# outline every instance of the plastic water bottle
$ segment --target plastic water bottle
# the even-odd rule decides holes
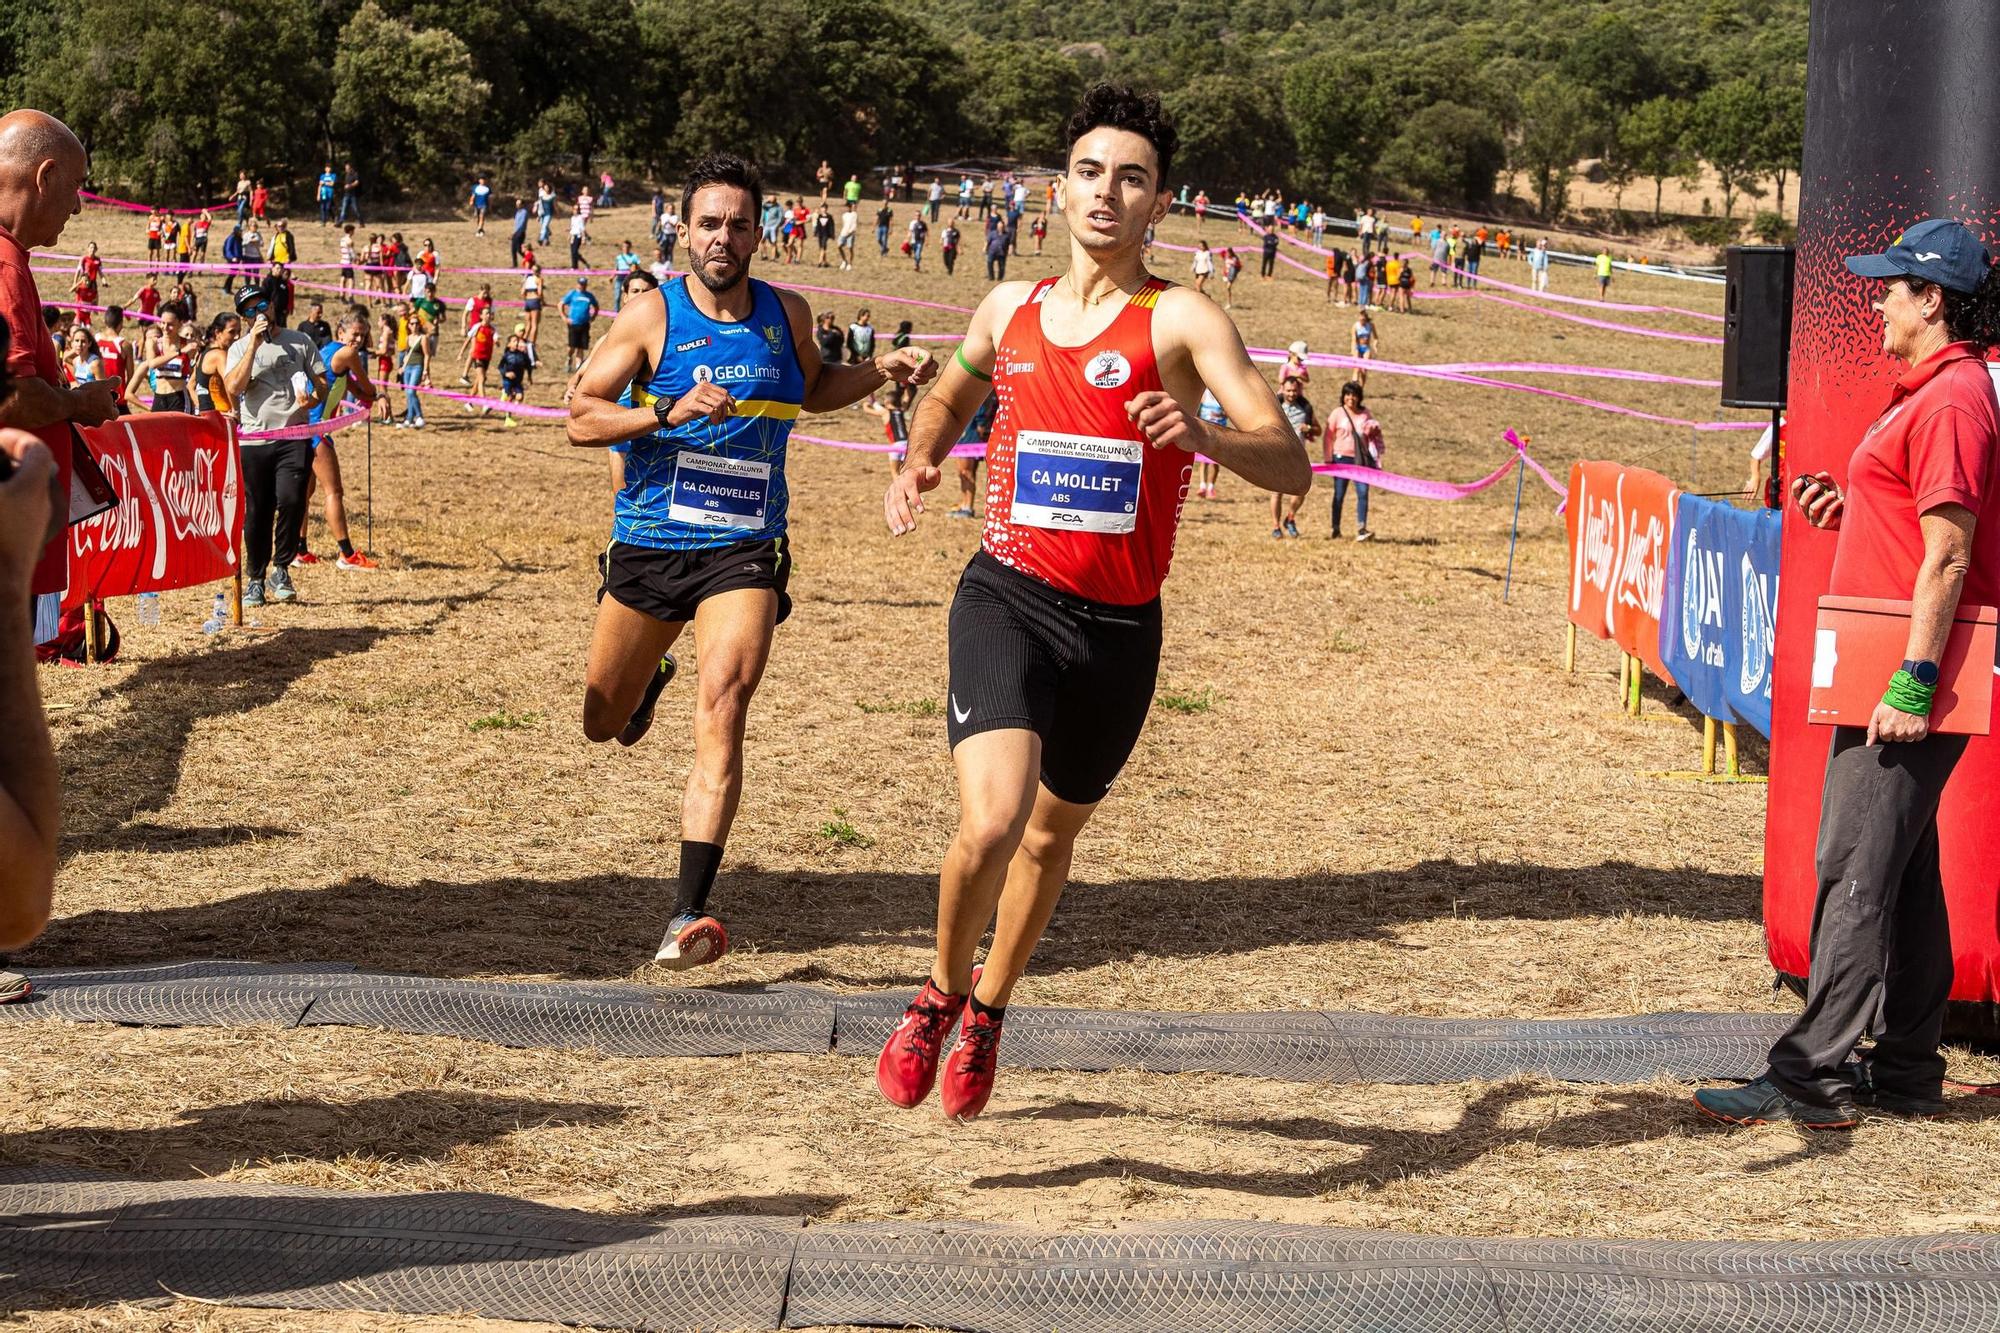
[[[218,634],[224,627],[227,605],[225,594],[218,592],[215,596],[211,617],[202,624],[202,633],[210,635]]]
[[[137,595],[137,620],[140,625],[157,626],[160,622],[160,613],[157,593],[149,592]]]

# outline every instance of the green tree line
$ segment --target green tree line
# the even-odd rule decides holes
[[[1159,89],[1182,124],[1181,178],[1218,193],[1276,187],[1339,200],[1386,192],[1440,204],[1479,205],[1504,178],[1525,188],[1545,217],[1563,212],[1576,162],[1595,158],[1615,191],[1648,187],[1656,211],[1665,183],[1712,166],[1728,213],[1770,181],[1781,194],[1801,155],[1806,0],[1487,0],[1476,6],[1427,0],[929,0],[617,0],[149,0],[14,0],[0,8],[0,81],[11,104],[41,106],[70,122],[93,152],[95,180],[174,204],[222,197],[243,167],[276,183],[308,181],[325,161],[355,161],[376,193],[456,191],[473,169],[499,173],[504,192],[543,174],[592,173],[601,163],[662,178],[710,147],[733,147],[773,170],[805,170],[825,158],[843,173],[895,161],[990,153],[1044,162],[1058,157],[1061,115],[1090,81],[1107,77]]]

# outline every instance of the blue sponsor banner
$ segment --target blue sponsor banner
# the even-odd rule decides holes
[[[1731,568],[1737,597],[1732,606],[1732,621],[1738,639],[1733,671],[1725,679],[1731,710],[1768,739],[1772,729],[1772,689],[1780,562],[1781,511],[1764,508],[1739,513],[1738,530],[1744,536],[1741,548],[1732,553]]]
[[[1661,656],[1674,680],[1699,711],[1722,722],[1751,725],[1768,738],[1781,515],[1769,509],[1745,510],[1711,500],[1683,495],[1677,511],[1661,617]]]

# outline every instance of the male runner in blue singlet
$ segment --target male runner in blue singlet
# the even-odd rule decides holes
[[[741,793],[742,749],[748,707],[768,659],[775,625],[790,613],[785,449],[799,411],[828,412],[853,404],[888,382],[925,384],[937,369],[921,349],[903,348],[850,365],[822,364],[805,300],[747,276],[759,239],[762,186],[754,170],[739,157],[716,153],[693,164],[685,183],[680,228],[692,274],[630,300],[578,378],[570,404],[569,440],[585,447],[630,441],[589,654],[583,722],[589,740],[636,744],[650,725],[657,698],[674,671],[666,654],[685,625],[693,624],[700,650],[694,717],[695,754],[683,797],[678,899],[656,958],[676,970],[713,962],[727,950],[727,933],[706,907]],[[630,407],[618,402],[628,385],[634,389]]]

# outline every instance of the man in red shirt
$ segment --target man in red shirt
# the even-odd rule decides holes
[[[0,316],[13,332],[5,367],[14,378],[13,391],[0,405],[0,424],[35,432],[49,445],[57,463],[62,495],[68,495],[72,448],[65,423],[98,424],[114,416],[118,384],[105,378],[72,388],[64,386],[53,344],[43,335],[42,306],[29,265],[28,250],[56,244],[69,218],[81,211],[80,187],[87,175],[88,157],[80,142],[62,122],[37,110],[21,109],[0,117]],[[36,593],[61,592],[67,580],[61,535],[47,544],[32,581]]]
[[[2000,408],[1983,353],[2000,341],[2000,275],[1980,241],[1959,222],[1933,219],[1911,228],[1887,252],[1848,258],[1849,270],[1884,283],[1873,304],[1884,320],[1883,350],[1909,365],[1850,459],[1844,488],[1829,472],[1797,478],[1792,495],[1814,527],[1839,531],[1828,593],[1910,602],[1911,622],[1904,665],[1892,675],[1867,727],[1836,727],[1823,790],[1808,991],[1804,1013],[1771,1050],[1769,1072],[1743,1088],[1700,1090],[1696,1104],[1712,1117],[1737,1125],[1789,1120],[1809,1128],[1850,1128],[1864,1106],[1897,1115],[1926,1116],[1940,1112],[1945,1062],[1937,1050],[1954,973],[1936,817],[1943,790],[1967,744],[1967,735],[1930,733],[1928,718],[1949,631],[1959,605],[2000,606]],[[1866,1035],[1874,1044],[1856,1059],[1856,1046]]]
[[[1300,494],[1311,486],[1310,462],[1228,316],[1208,298],[1149,275],[1141,258],[1147,231],[1165,215],[1176,132],[1154,95],[1098,84],[1067,122],[1068,167],[1056,190],[1072,239],[1071,264],[1060,278],[997,284],[975,314],[963,344],[915,415],[907,463],[884,497],[891,532],[910,533],[944,459],[991,388],[1000,404],[989,447],[988,503],[982,545],[962,578],[950,615],[949,736],[960,789],[961,819],[941,874],[936,963],[878,1060],[877,1087],[896,1105],[916,1106],[930,1091],[944,1041],[963,1014],[965,1028],[942,1073],[940,1095],[946,1115],[966,1120],[981,1112],[991,1092],[1004,1009],[1065,884],[1074,842],[1130,755],[1152,702],[1162,636],[1160,600],[1196,452],[1218,461],[1258,488]],[[1205,386],[1239,429],[1210,425],[1196,415]],[[991,923],[995,934],[982,972],[974,977],[973,951]]]

